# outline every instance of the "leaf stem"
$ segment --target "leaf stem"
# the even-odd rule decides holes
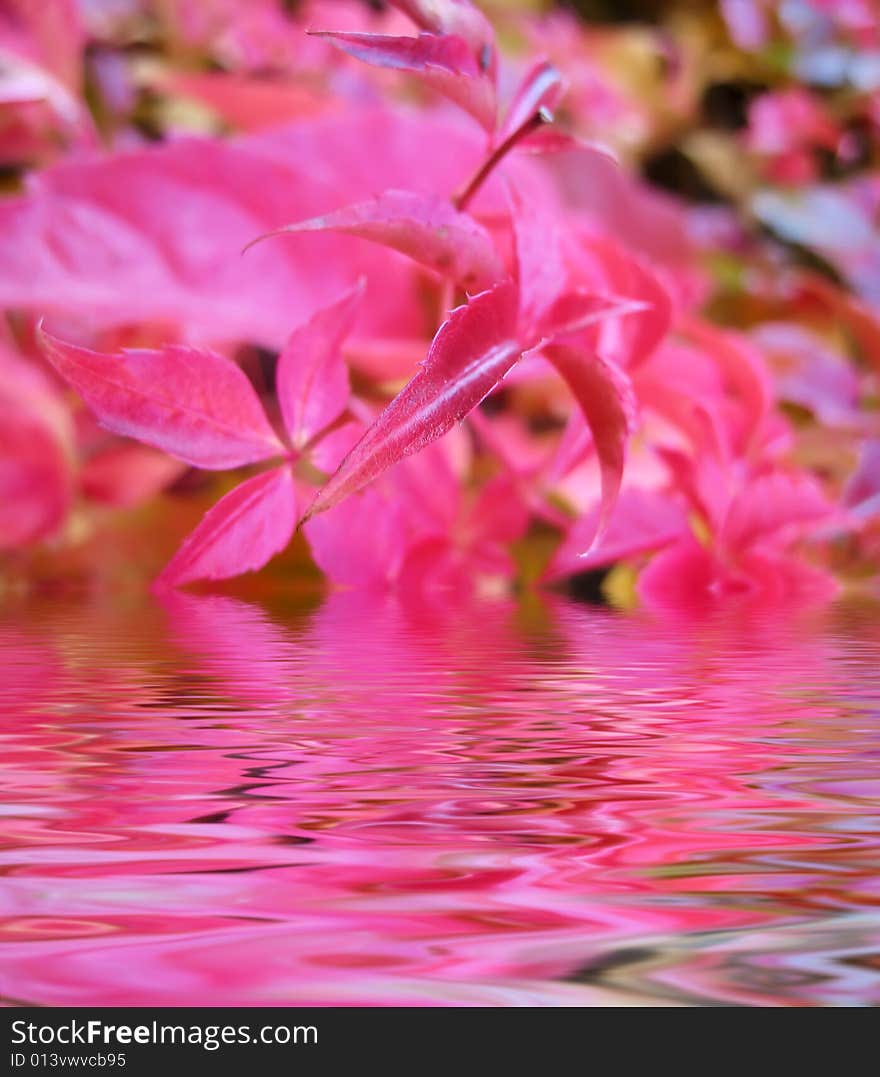
[[[544,107],[538,110],[510,134],[489,156],[459,192],[452,197],[452,204],[461,212],[466,209],[493,170],[518,142],[538,128],[552,121],[552,114]]]

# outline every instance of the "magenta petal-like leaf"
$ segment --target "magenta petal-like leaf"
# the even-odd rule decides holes
[[[403,253],[442,276],[449,277],[468,290],[478,291],[491,286],[504,275],[503,264],[488,232],[470,215],[457,211],[450,202],[437,196],[400,190],[389,190],[372,200],[354,204],[322,216],[285,226],[269,234],[327,231],[341,232],[378,242]]]
[[[466,0],[391,0],[392,4],[409,16],[419,28],[440,34],[455,34],[466,40],[478,57],[481,68],[494,76],[496,63],[495,35],[491,24],[478,8]]]
[[[728,392],[732,392],[741,401],[752,433],[757,429],[772,407],[773,399],[772,385],[763,357],[747,338],[734,332],[720,330],[710,324],[695,318],[685,319],[683,328],[689,339],[708,357],[716,364],[723,377]]]
[[[753,478],[733,499],[723,524],[721,536],[727,549],[738,555],[749,546],[779,543],[806,532],[808,528],[833,517],[833,507],[826,497],[820,485],[810,476],[798,473],[775,472]]]
[[[522,349],[516,338],[517,288],[509,279],[478,295],[452,312],[435,337],[422,368],[378,417],[316,497],[306,518],[333,506],[361,488],[394,463],[434,442],[477,405],[519,359]]]
[[[244,373],[229,359],[208,350],[170,344],[161,349],[133,349],[114,354],[99,353],[64,342],[41,330],[39,334],[44,351],[62,378],[76,390],[107,429],[154,446],[194,466],[209,469],[228,469],[283,454],[283,446],[273,431],[254,390]]]
[[[320,31],[315,34],[349,55],[371,65],[405,71],[414,74],[469,113],[488,131],[494,127],[496,115],[496,100],[494,84],[480,61],[480,56],[464,38],[455,33],[422,33],[415,37],[399,37],[357,32]]]
[[[559,227],[550,206],[510,185],[508,189],[511,206],[520,294],[520,336],[527,348],[563,335],[576,333],[613,316],[628,314],[644,314],[651,304],[641,298],[601,294],[572,282],[567,245],[569,238]]]
[[[511,184],[508,189],[511,206],[520,294],[521,316],[521,334],[539,339],[542,334],[536,328],[540,320],[550,307],[568,287],[569,273],[565,251],[566,235],[559,227],[554,215],[544,201],[529,197]]]
[[[626,366],[633,367],[650,357],[670,328],[673,312],[670,296],[654,272],[641,262],[633,253],[607,237],[593,237],[590,242],[591,251],[601,265],[608,289],[616,295],[628,297],[644,305],[638,317],[629,319],[625,326],[625,340],[618,343],[619,358]]]
[[[564,90],[564,82],[559,72],[549,60],[542,58],[535,61],[528,70],[522,80],[512,101],[497,139],[500,143],[543,107],[552,113]]]
[[[358,32],[332,31],[311,31],[312,36],[320,37],[344,52],[375,66],[417,72],[429,67],[440,68],[450,73],[473,77],[481,75],[477,61],[468,43],[458,35],[428,32],[413,36],[395,36]]]
[[[310,320],[292,332],[279,358],[276,375],[277,395],[285,426],[294,447],[300,450],[319,432],[332,424],[346,409],[350,391],[348,370],[341,352],[342,342],[351,329],[363,294],[362,281],[335,302],[316,312]]]
[[[667,546],[689,534],[686,510],[670,495],[656,491],[632,488],[621,491],[601,544],[594,543],[601,507],[597,506],[575,521],[554,556],[544,576],[547,583]],[[592,548],[587,556],[582,552],[592,544]]]
[[[624,372],[613,363],[596,355],[566,345],[555,345],[544,350],[544,354],[566,381],[584,415],[592,433],[600,468],[602,492],[600,511],[593,546],[602,538],[610,522],[622,479],[627,443],[635,423],[636,403],[629,380]]]
[[[646,310],[647,305],[641,301],[596,294],[583,289],[574,289],[560,293],[535,324],[532,331],[535,342],[579,333],[612,317],[640,313]]]
[[[0,552],[49,536],[60,528],[69,512],[74,490],[73,427],[60,396],[42,372],[0,344]]]
[[[261,568],[288,544],[296,525],[297,511],[294,481],[289,468],[285,466],[255,476],[238,485],[211,508],[155,581],[155,588],[169,588],[204,579],[224,579]]]

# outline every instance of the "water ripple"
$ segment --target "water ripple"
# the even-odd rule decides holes
[[[0,991],[11,1000],[48,1004],[864,1005],[880,1005],[880,619],[875,608],[846,607],[748,618],[735,612],[697,621],[663,622],[555,601],[408,609],[391,600],[339,593],[314,610],[258,606],[228,597],[181,596],[124,610],[93,600],[19,603],[0,613],[3,808],[0,814]]]

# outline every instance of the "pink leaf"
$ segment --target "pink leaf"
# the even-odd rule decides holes
[[[231,360],[210,351],[171,344],[160,350],[132,349],[111,356],[69,344],[39,330],[42,347],[60,375],[81,395],[106,429],[148,443],[194,466],[210,469],[232,468],[281,454],[285,450],[271,428],[255,392],[245,375]]]
[[[630,250],[637,251],[653,265],[662,266],[674,274],[687,273],[692,269],[695,249],[682,205],[664,192],[646,185],[623,169],[608,151],[595,144],[581,144],[571,152],[561,154],[547,162],[553,170],[566,193],[569,209],[586,213],[604,235],[610,236]],[[635,294],[615,286],[613,290],[618,294]]]
[[[465,39],[455,34],[422,33],[417,37],[395,37],[375,34],[322,31],[317,34],[345,53],[371,65],[406,71],[417,75],[438,92],[447,97],[469,113],[487,130],[494,129],[496,114],[495,89],[479,59]]]
[[[591,454],[593,447],[593,440],[591,432],[586,424],[582,414],[579,410],[570,412],[561,436],[551,456],[544,461],[544,481],[551,487],[562,481]]]
[[[560,225],[558,209],[541,197],[540,191],[523,192],[509,184],[509,194],[514,232],[521,303],[520,333],[525,342],[535,343],[563,334],[577,332],[606,318],[619,314],[640,313],[642,317],[653,317],[653,299],[639,296],[633,299],[603,295],[572,281],[573,269],[570,237]]]
[[[26,0],[5,0],[0,6],[0,50],[3,60],[0,70],[0,101],[5,107],[44,101],[65,124],[79,126],[85,134],[89,127],[87,111],[80,102],[86,35],[76,0],[41,0],[40,4]],[[3,136],[8,137],[7,128],[13,126],[15,109],[4,108]]]
[[[582,149],[590,144],[552,126],[545,125],[525,136],[516,145],[520,153],[524,152],[535,155],[548,155],[570,153]]]
[[[86,35],[77,0],[41,0],[40,4],[28,0],[5,0],[0,25],[0,46],[6,51],[23,56],[50,72],[71,91],[79,93],[82,76],[82,54],[86,41]]]
[[[600,505],[575,521],[555,555],[545,577],[548,582],[610,564],[666,546],[689,533],[685,510],[667,494],[645,489],[631,488],[621,492],[602,541],[585,557],[581,551],[590,546],[599,524]]]
[[[559,72],[548,59],[541,58],[534,62],[524,76],[517,90],[496,140],[500,143],[543,107],[552,113],[564,91],[564,82]]]
[[[568,384],[591,430],[599,462],[602,486],[601,508],[593,544],[600,541],[610,521],[622,478],[627,441],[635,422],[636,403],[626,374],[609,361],[568,346],[554,344],[543,352]]]
[[[719,567],[712,553],[702,547],[691,537],[686,537],[658,554],[640,575],[637,587],[640,600],[649,607],[661,610],[669,609],[696,612],[703,610],[711,602],[717,586]]]
[[[536,443],[528,429],[516,415],[504,414],[490,417],[478,408],[468,414],[468,425],[486,448],[511,474],[521,477],[532,476],[538,471],[545,458],[546,452],[542,444]]]
[[[746,421],[746,429],[749,436],[754,434],[772,407],[772,387],[764,361],[748,339],[732,332],[719,330],[708,323],[697,319],[688,319],[684,327],[686,334],[717,366],[721,373],[725,388],[740,401]]]
[[[732,502],[723,527],[723,537],[726,548],[737,555],[752,545],[784,542],[802,533],[811,525],[830,518],[833,509],[818,484],[807,475],[776,472],[753,479],[740,492]]]
[[[522,332],[527,335],[533,333],[540,318],[568,285],[569,271],[566,256],[566,232],[559,227],[558,218],[546,201],[527,192],[522,192],[511,184],[508,188],[511,205],[520,293]]]
[[[460,36],[468,43],[477,58],[480,68],[494,78],[497,64],[494,31],[491,24],[478,8],[466,0],[392,0],[393,5],[408,15],[419,28],[435,33]]]
[[[278,398],[285,425],[295,449],[301,450],[319,432],[333,423],[346,409],[350,391],[348,373],[341,351],[342,341],[351,329],[363,292],[363,284],[359,283],[335,303],[319,310],[308,322],[294,330],[278,360],[276,381]]]
[[[478,548],[491,543],[506,544],[516,541],[526,532],[529,521],[528,509],[515,478],[507,474],[501,474],[488,481],[479,492],[470,510],[469,527],[476,538],[474,545]]]
[[[186,470],[184,464],[149,447],[128,442],[116,443],[90,457],[83,467],[80,482],[83,493],[92,500],[119,507],[131,507],[147,501],[175,480]]]
[[[288,467],[280,467],[253,477],[238,485],[209,510],[196,528],[188,537],[155,582],[156,588],[175,587],[200,579],[224,579],[261,568],[288,544],[295,527],[297,514],[294,482]]]
[[[291,81],[226,71],[220,72],[186,72],[165,70],[155,77],[155,86],[165,93],[171,92],[197,101],[207,106],[233,128],[248,131],[268,129],[319,113],[328,107],[327,100],[317,89]]]
[[[72,501],[72,428],[63,402],[53,387],[37,368],[0,347],[0,552],[47,537],[58,530],[65,520]]]
[[[337,584],[364,587],[378,585],[385,586],[395,580],[410,548],[428,536],[447,536],[452,532],[461,504],[461,490],[451,457],[456,454],[454,431],[449,436],[429,446],[415,458],[402,460],[368,488],[359,492],[328,511],[309,519],[303,529],[314,559],[327,576]]]
[[[373,200],[352,205],[322,216],[283,227],[267,234],[331,231],[342,232],[381,243],[405,254],[439,274],[450,278],[472,291],[488,288],[503,276],[503,264],[488,232],[469,215],[458,211],[445,199],[433,195],[390,189]]]
[[[388,498],[384,492],[372,487],[336,506],[330,512],[308,520],[303,529],[314,561],[329,580],[338,585],[368,588],[387,586],[396,575],[407,550],[410,539],[406,529],[404,506],[399,501]]]
[[[735,602],[756,609],[772,609],[778,613],[781,604],[794,607],[826,602],[836,594],[838,588],[832,577],[793,558],[777,554],[751,553],[734,566],[722,563],[712,551],[700,546],[693,538],[686,538],[659,553],[640,575],[637,591],[643,603],[659,612],[700,615],[717,603],[731,604]]]
[[[676,426],[690,441],[702,462],[710,456],[720,460],[728,460],[732,451],[731,443],[740,409],[731,410],[718,368],[711,358],[700,351],[676,344],[666,344],[654,356],[634,373],[633,378],[639,400],[646,410],[651,410]],[[687,385],[687,394],[680,391],[682,385]]]
[[[311,36],[320,37],[341,51],[372,65],[392,69],[419,72],[429,68],[438,68],[450,74],[459,74],[469,78],[479,77],[482,73],[467,41],[456,35],[428,32],[414,36],[395,36],[358,32],[332,31],[311,31]]]
[[[609,292],[642,303],[644,311],[637,317],[627,319],[620,327],[620,337],[614,355],[627,367],[637,365],[651,355],[669,330],[673,313],[671,298],[654,273],[637,259],[633,254],[611,239],[597,236],[590,241],[590,251],[598,260]]]
[[[705,424],[707,433],[702,442],[694,446],[696,450],[692,455],[673,448],[659,445],[655,448],[656,455],[666,466],[674,486],[696,512],[700,514],[714,536],[720,532],[732,498],[731,488],[736,479],[730,461],[713,446],[712,417],[708,411],[696,407],[694,417],[696,425]]]
[[[559,294],[536,323],[533,331],[536,339],[546,340],[579,333],[610,318],[628,314],[639,314],[647,310],[645,302],[596,294],[583,289],[574,289]]]
[[[416,452],[440,437],[482,400],[520,358],[521,348],[516,338],[517,290],[512,281],[504,281],[453,311],[435,337],[422,368],[380,415],[318,495],[308,512],[306,518],[328,509],[368,483],[401,458]]]
[[[0,200],[0,305],[41,314],[87,318],[87,327],[98,329],[151,322],[174,325],[188,342],[250,341],[280,351],[291,329],[364,275],[368,281],[362,328],[365,334],[397,338],[423,334],[425,318],[416,300],[423,283],[403,259],[389,259],[385,251],[341,234],[305,235],[298,244],[266,246],[241,259],[238,252],[249,239],[284,222],[309,218],[389,188],[409,187],[444,195],[476,164],[484,149],[480,134],[450,119],[381,107],[358,107],[353,103],[342,112],[242,139],[175,139],[165,144],[86,157],[68,157],[65,162],[29,176],[25,194]]]

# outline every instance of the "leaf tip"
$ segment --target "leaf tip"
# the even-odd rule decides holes
[[[241,248],[240,255],[242,256],[254,246],[269,238],[276,236],[286,229],[280,228],[263,233],[250,240]]]
[[[577,559],[585,559],[592,555],[599,545],[605,529],[601,524],[597,529],[590,543],[587,548],[577,554]]]
[[[45,353],[51,346],[54,338],[48,333],[44,327],[44,323],[45,319],[42,315],[37,321],[34,332],[35,338]]]

